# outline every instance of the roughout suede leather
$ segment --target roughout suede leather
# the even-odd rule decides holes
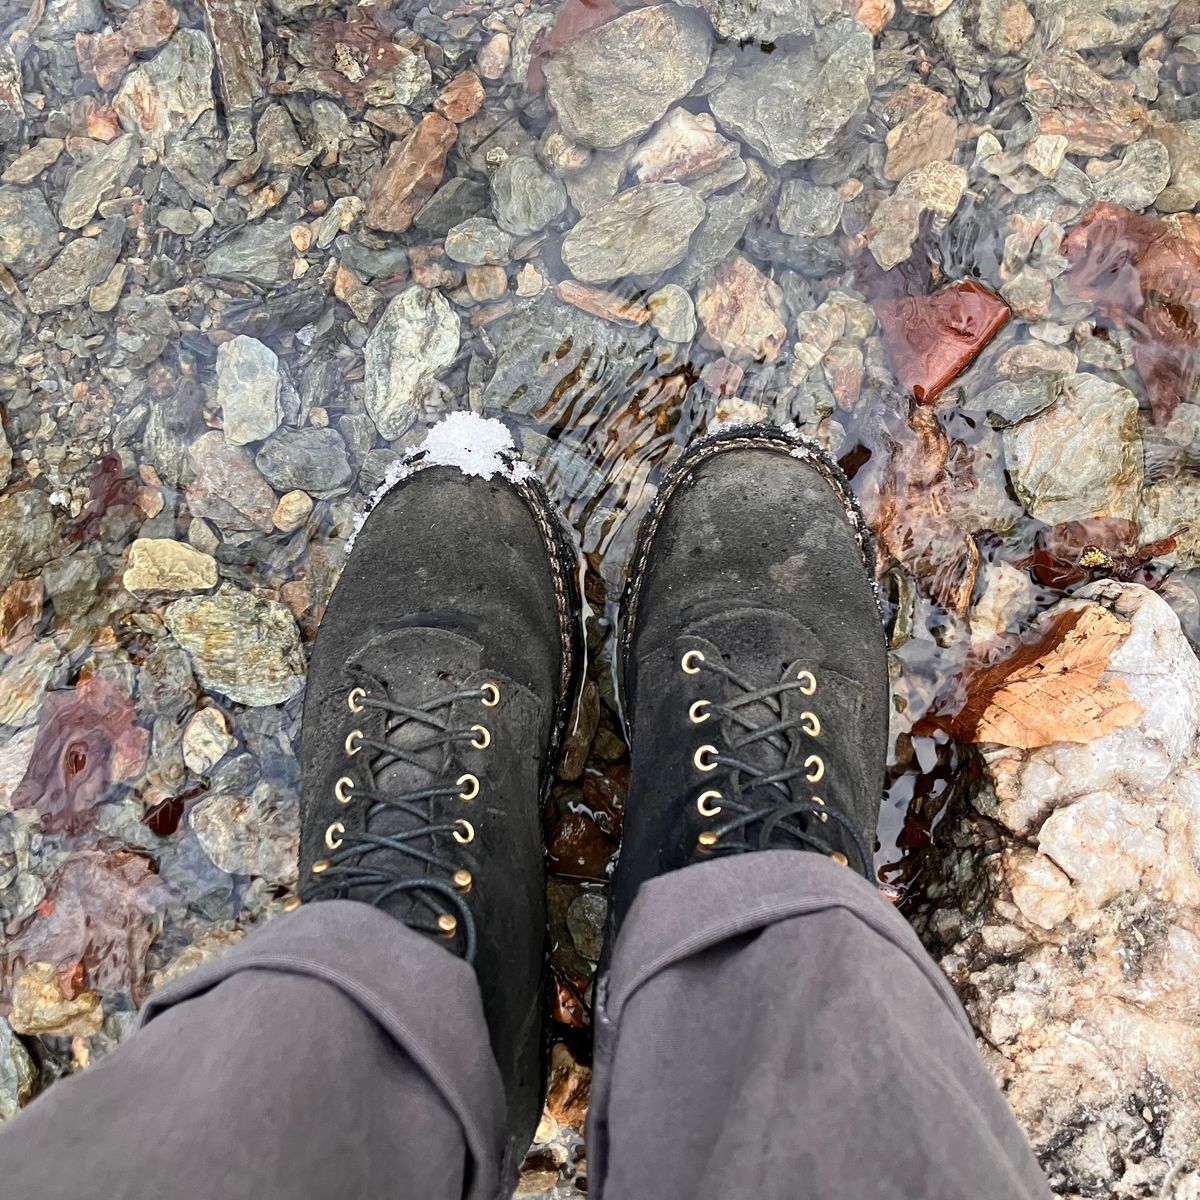
[[[470,820],[476,839],[464,846],[444,832],[419,845],[471,873],[473,882],[467,901],[477,929],[476,969],[492,1044],[508,1096],[510,1148],[517,1158],[528,1146],[540,1115],[544,1075],[545,889],[540,803],[561,738],[578,653],[572,567],[555,517],[538,488],[465,476],[454,468],[420,469],[387,494],[365,522],[325,613],[309,665],[302,736],[301,896],[313,894],[312,863],[331,854],[323,839],[331,823],[340,821],[349,833],[363,830],[368,801],[339,804],[333,790],[342,775],[366,787],[365,765],[375,752],[346,755],[345,740],[352,729],[383,741],[389,716],[375,708],[351,713],[346,698],[356,686],[408,707],[492,681],[500,688],[500,705],[489,708],[476,699],[460,700],[437,713],[455,729],[484,725],[492,743],[481,750],[463,740],[422,754],[429,770],[402,763],[383,768],[374,787],[385,795],[452,782],[468,772],[479,778],[479,795],[469,802],[456,795],[434,801],[432,824]],[[363,856],[366,867],[399,862],[402,876],[439,875],[382,847]],[[389,809],[372,820],[371,833],[396,833],[422,823]],[[391,735],[392,743],[412,749],[428,739],[431,730],[412,721]],[[410,894],[400,893],[385,902],[385,910],[404,921],[415,909]],[[461,930],[446,949],[462,950]]]
[[[689,676],[681,669],[682,655],[696,648],[759,688],[806,669],[819,681],[814,696],[787,693],[782,702],[787,716],[811,710],[821,721],[819,736],[789,732],[788,764],[819,754],[826,768],[820,783],[790,785],[797,802],[816,794],[851,818],[870,849],[874,845],[886,753],[889,697],[884,632],[873,587],[870,543],[837,467],[814,448],[775,430],[741,430],[702,442],[685,456],[665,480],[638,542],[623,632],[623,685],[632,746],[631,776],[613,898],[614,929],[623,919],[644,881],[697,860],[696,836],[718,822],[697,813],[696,799],[704,789],[724,786],[727,772],[699,773],[692,758],[701,744],[730,745],[717,719],[694,725],[687,717],[693,700],[727,701],[740,694],[731,682],[706,672]],[[855,860],[832,820],[817,831]],[[770,750],[747,749],[741,756],[766,765]],[[757,719],[771,715],[759,705]]]

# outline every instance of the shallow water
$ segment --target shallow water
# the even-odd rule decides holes
[[[615,848],[628,771],[611,682],[612,631],[633,537],[664,470],[717,419],[792,421],[840,460],[881,541],[896,711],[876,862],[881,882],[898,902],[915,885],[964,755],[944,734],[911,732],[930,710],[948,705],[969,649],[998,645],[1078,583],[1111,572],[1159,585],[1192,633],[1198,629],[1194,546],[1134,564],[1127,551],[1195,522],[1200,409],[1191,404],[1199,239],[1189,211],[1200,197],[1193,14],[1186,3],[1117,8],[956,2],[936,18],[874,2],[854,7],[870,34],[834,5],[786,3],[741,46],[735,11],[714,4],[720,39],[701,9],[671,10],[676,33],[631,33],[640,52],[589,49],[600,25],[641,11],[580,2],[358,11],[281,2],[258,8],[261,37],[239,45],[222,17],[250,8],[57,0],[42,11],[0,5],[0,198],[0,395],[12,465],[0,504],[0,1012],[33,962],[50,963],[62,997],[57,1008],[13,1013],[40,1085],[114,1045],[147,989],[219,951],[278,908],[294,886],[303,648],[314,636],[356,514],[391,462],[444,413],[465,407],[504,419],[562,507],[581,548],[590,666],[582,719],[546,816],[560,1035],[582,1047],[608,861]],[[444,167],[388,165],[449,79],[477,67],[486,75],[479,112],[434,134],[452,141]],[[149,538],[187,542],[196,552],[158,587],[132,587],[130,546]],[[425,300],[403,352],[376,332],[386,305],[415,288],[449,297],[433,317]],[[1069,420],[1023,442],[1002,426],[1064,408],[1076,372],[1108,384]],[[1149,213],[1147,227],[1104,226],[1087,245],[1062,244],[1096,199]],[[217,367],[235,336],[256,340],[242,368],[240,451]],[[578,1142],[566,1133],[529,1170],[530,1193],[572,1178]],[[667,189],[635,221],[605,208],[642,179]],[[435,211],[404,212],[404,187],[423,171]],[[503,188],[510,237],[460,224],[494,214]],[[373,383],[390,353],[404,401]],[[689,293],[673,320],[662,314],[664,284]],[[571,93],[572,78],[609,79],[590,99]],[[1098,569],[1078,566],[1086,545],[1112,552]],[[362,65],[382,46],[392,75]],[[515,158],[542,164],[513,184]],[[570,263],[593,291],[572,291]],[[758,124],[737,114],[757,97]]]

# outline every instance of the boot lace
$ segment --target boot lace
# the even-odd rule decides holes
[[[842,844],[853,851],[856,870],[871,881],[873,870],[872,854],[851,819],[812,790],[825,777],[825,762],[815,750],[800,762],[787,763],[791,746],[801,737],[816,740],[823,728],[816,712],[804,711],[797,717],[784,716],[782,698],[789,692],[812,697],[817,691],[818,682],[812,671],[802,670],[767,687],[756,687],[720,662],[709,661],[699,649],[686,651],[680,666],[686,674],[706,673],[726,679],[738,693],[725,703],[701,699],[689,706],[688,720],[697,727],[717,717],[724,732],[713,737],[726,745],[705,744],[698,747],[693,757],[694,767],[703,775],[723,769],[726,773],[724,788],[705,787],[695,799],[698,814],[716,822],[698,835],[697,852],[708,856],[784,847],[820,852],[847,866],[848,858],[829,838],[831,821],[843,833]],[[769,752],[756,754],[757,762],[746,754],[752,748],[766,748]]]
[[[464,959],[473,963],[477,942],[475,921],[465,898],[473,883],[470,872],[436,850],[436,839],[449,835],[457,844],[468,845],[476,839],[475,827],[465,816],[452,821],[435,821],[433,809],[437,801],[455,798],[468,803],[479,795],[478,775],[465,771],[452,780],[444,769],[450,748],[467,744],[480,751],[491,745],[491,733],[483,723],[464,728],[452,726],[446,711],[458,701],[476,700],[489,709],[500,703],[499,685],[485,682],[481,687],[444,694],[417,705],[407,705],[358,685],[347,694],[347,706],[353,715],[372,709],[386,714],[382,738],[371,738],[355,727],[346,737],[343,750],[349,767],[334,786],[339,804],[367,804],[361,832],[348,831],[342,821],[333,821],[324,834],[329,854],[311,865],[315,882],[309,897],[315,899],[346,896],[352,888],[356,897],[379,907],[395,896],[405,894],[413,906],[404,923],[421,932],[452,938],[462,934]],[[429,777],[428,786],[399,789],[381,786],[381,775],[398,764],[407,764]],[[402,745],[398,740],[403,730],[407,735]]]

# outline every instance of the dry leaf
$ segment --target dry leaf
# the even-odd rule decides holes
[[[1060,742],[1086,743],[1132,723],[1141,716],[1143,709],[1130,699],[1124,680],[1101,680],[1112,654],[1129,631],[1129,624],[1096,604],[1062,613],[1039,630],[1037,640],[1021,644],[1011,656],[976,670],[965,677],[966,703],[953,717],[931,719],[960,741],[998,744],[1028,750]]]

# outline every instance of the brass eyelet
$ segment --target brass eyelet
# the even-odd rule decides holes
[[[798,673],[797,678],[797,682],[806,681],[806,686],[803,686],[798,689],[803,695],[813,695],[817,688],[817,681],[815,676],[811,671],[803,670]]]
[[[500,690],[497,684],[493,682],[487,682],[482,684],[480,690],[491,695],[490,699],[484,698],[480,700],[483,706],[491,708],[496,707],[500,701]]]
[[[334,834],[341,835],[345,833],[345,826],[340,822],[332,822],[326,831],[324,840],[327,847],[332,850],[335,850],[343,844],[342,837],[338,836],[335,841]]]
[[[334,789],[335,797],[340,804],[345,805],[349,804],[353,798],[351,794],[354,787],[354,781],[346,775],[338,779]]]
[[[812,801],[823,809],[826,806],[824,801],[821,797],[813,795]],[[816,814],[823,823],[828,823],[828,812],[821,811]]]
[[[479,779],[475,775],[467,773],[461,776],[456,781],[456,785],[470,790],[460,791],[458,798],[464,801],[470,801],[474,799],[478,796],[480,789]]]
[[[809,773],[805,776],[806,780],[812,783],[818,782],[823,778],[825,771],[825,766],[822,759],[816,755],[811,755],[804,761],[804,766],[809,769]]]
[[[821,728],[820,722],[816,715],[808,711],[803,711],[800,716],[800,722],[802,730],[808,735],[814,737],[820,736]]]
[[[719,764],[715,761],[705,759],[706,755],[716,756],[718,752],[715,746],[705,744],[699,747],[693,757],[694,764],[699,771],[710,772],[716,769]]]
[[[711,714],[704,711],[711,703],[705,699],[699,699],[690,706],[688,712],[689,720],[694,724],[698,724],[702,723],[710,718]]]
[[[699,674],[700,667],[688,664],[701,662],[705,662],[705,655],[701,652],[697,650],[689,650],[682,655],[681,663],[681,667],[684,673],[691,675]]]
[[[464,828],[465,832],[460,832],[456,829],[452,835],[456,841],[462,844],[469,844],[474,841],[475,835],[475,830],[473,826],[469,821],[460,818],[454,823]]]
[[[481,750],[487,748],[491,743],[491,735],[488,729],[479,723],[471,727],[472,732],[477,732],[478,737],[470,739],[470,744],[474,747]]]
[[[330,862],[326,859],[319,859],[312,864],[311,871],[312,875],[319,875],[325,873],[330,867]]]
[[[460,893],[465,894],[469,893],[472,887],[473,879],[470,872],[464,869],[460,869],[453,874],[453,884]]]
[[[697,841],[697,847],[701,850],[706,850],[710,849],[718,843],[718,835],[711,831],[704,831],[699,834]]]
[[[283,902],[281,907],[283,912],[292,912],[299,908],[302,904],[302,899],[298,896],[293,895],[289,897]]]
[[[450,914],[441,914],[437,920],[437,926],[440,933],[446,937],[451,937],[456,933],[458,923],[456,918]]]
[[[704,792],[698,797],[696,806],[699,813],[706,817],[713,817],[719,814],[722,810],[719,804],[708,805],[710,801],[721,801],[723,798],[719,792],[714,790],[709,790]]]
[[[362,712],[364,706],[359,702],[366,697],[366,690],[361,687],[355,687],[347,694],[347,701],[349,709],[352,713],[356,713]]]
[[[847,856],[839,852],[832,852],[829,857],[837,864],[843,866],[849,866]]]
[[[352,756],[358,753],[361,749],[361,740],[364,735],[362,730],[355,729],[350,731],[345,740],[344,745],[345,751],[347,755]]]

